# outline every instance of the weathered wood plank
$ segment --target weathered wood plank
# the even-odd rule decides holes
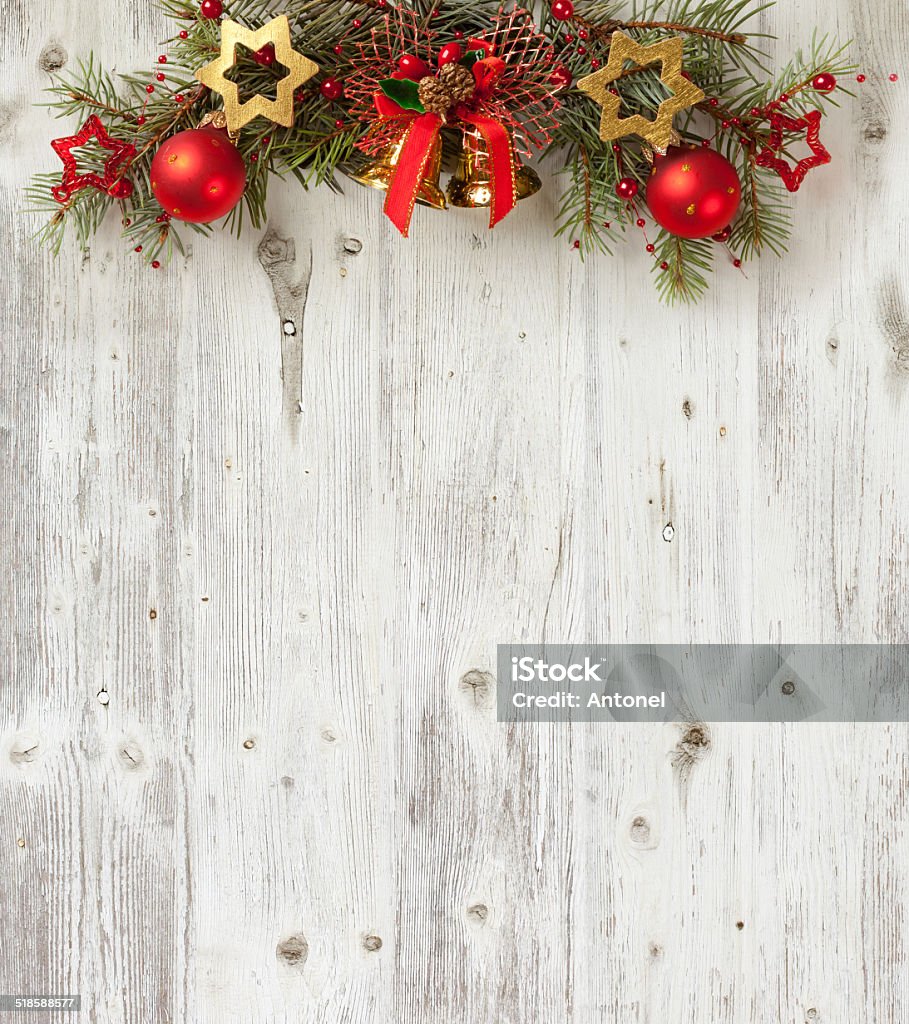
[[[153,275],[120,251],[112,225],[84,262],[69,249],[56,264],[31,244],[18,193],[24,168],[46,162],[50,122],[27,108],[50,66],[89,50],[124,68],[155,53],[161,30],[152,12],[103,4],[83,10],[36,1],[11,8],[4,38],[0,225],[13,261],[0,286],[7,323],[0,378],[0,540],[10,568],[1,587],[0,841],[1,991],[82,991],[89,1021],[462,1022],[613,1019],[643,1022],[900,1021],[909,1013],[905,942],[909,733],[904,726],[714,726],[702,734],[637,726],[519,729],[495,724],[494,644],[511,640],[903,641],[909,479],[901,454],[907,423],[905,251],[905,92],[885,80],[905,51],[909,27],[901,4],[782,2],[771,16],[784,52],[815,22],[856,40],[873,79],[830,125],[839,160],[804,187],[792,257],[743,278],[727,266],[700,309],[665,310],[651,294],[644,253],[583,265],[550,234],[554,187],[489,236],[481,214],[418,215],[413,239],[403,244],[380,216],[378,197],[354,188],[344,197],[275,190],[268,236],[197,244],[184,265]]]

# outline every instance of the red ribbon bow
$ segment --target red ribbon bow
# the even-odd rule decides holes
[[[490,228],[494,227],[515,208],[514,153],[511,138],[506,128],[499,120],[482,112],[483,101],[490,96],[505,69],[505,62],[493,54],[493,44],[483,40],[469,39],[468,52],[481,50],[487,54],[472,66],[476,90],[470,101],[458,103],[452,112],[455,120],[475,127],[480,133],[487,148],[492,196],[490,211]],[[385,212],[402,234],[407,237],[414,207],[442,127],[447,121],[439,115],[406,110],[381,93],[375,93],[374,103],[380,116],[408,120],[397,163],[386,195]]]

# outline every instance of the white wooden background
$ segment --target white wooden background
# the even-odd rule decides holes
[[[122,249],[113,223],[85,258],[68,248],[57,262],[34,246],[20,188],[31,169],[55,164],[47,143],[60,128],[29,105],[48,78],[41,64],[88,53],[126,70],[154,57],[167,28],[145,4],[2,0],[2,298],[0,582],[0,992],[82,992],[88,1022],[508,1024],[611,1021],[639,1024],[882,1024],[909,1020],[909,726],[713,726],[704,738],[643,726],[519,729],[497,725],[492,704],[495,644],[510,641],[906,641],[909,560],[909,311],[906,95],[909,20],[906,0],[783,0],[765,24],[781,35],[780,55],[821,27],[852,38],[870,80],[825,129],[837,163],[812,174],[800,195],[792,257],[739,274],[723,265],[712,295],[696,310],[659,307],[637,242],[619,259],[584,264],[550,234],[554,187],[488,234],[483,213],[417,214],[413,240],[404,244],[381,215],[381,197],[352,186],[344,198],[275,188],[268,236],[195,244],[191,257],[155,274]]]

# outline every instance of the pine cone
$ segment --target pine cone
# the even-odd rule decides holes
[[[418,88],[419,98],[427,112],[434,113],[442,117],[446,116],[449,109],[453,104],[452,95],[446,87],[437,77],[425,77],[420,82]]]
[[[440,70],[438,76],[439,81],[443,83],[451,95],[452,103],[465,102],[471,99],[476,89],[476,83],[473,73],[467,68],[455,63],[444,64]]]

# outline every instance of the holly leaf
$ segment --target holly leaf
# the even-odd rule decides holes
[[[418,83],[409,79],[402,80],[386,79],[380,81],[379,85],[384,95],[399,105],[402,109],[425,113],[425,107],[419,98]]]

